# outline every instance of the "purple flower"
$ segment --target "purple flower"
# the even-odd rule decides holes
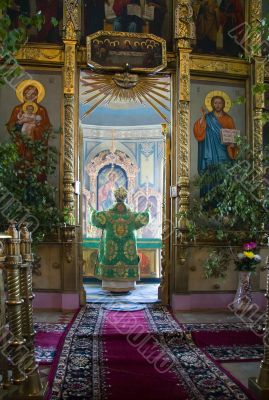
[[[256,248],[257,246],[258,245],[254,242],[250,242],[243,245],[243,247],[244,250],[252,250]]]

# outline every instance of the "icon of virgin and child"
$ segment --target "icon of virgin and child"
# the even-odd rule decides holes
[[[45,90],[43,86],[40,82],[33,80],[25,80],[18,85],[16,89],[16,94],[21,104],[14,107],[7,125],[8,132],[14,131],[24,133],[29,139],[36,140],[45,140],[45,131],[50,129],[51,125],[46,108],[45,108],[39,104],[43,99],[45,95]]]
[[[45,90],[43,85],[39,81],[33,80],[24,80],[16,87],[16,94],[20,104],[15,106],[12,111],[9,119],[6,125],[12,140],[16,145],[19,157],[24,161],[24,165],[20,164],[21,168],[31,168],[32,163],[38,160],[34,160],[32,145],[32,142],[39,143],[48,148],[49,135],[52,128],[46,108],[39,104],[45,96]],[[37,161],[44,164],[47,152],[44,152],[44,157]],[[40,176],[40,180],[46,180],[45,174],[44,176]]]

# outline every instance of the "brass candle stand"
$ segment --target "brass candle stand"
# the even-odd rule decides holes
[[[267,257],[266,265],[267,275],[267,283],[266,296],[267,300],[266,317],[265,327],[264,340],[264,354],[263,359],[260,365],[259,378],[250,378],[248,383],[249,388],[255,395],[259,400],[269,400],[269,257]]]
[[[33,326],[33,308],[32,303],[34,296],[32,290],[32,268],[33,256],[31,252],[31,234],[27,228],[25,224],[20,227],[20,233],[21,237],[20,248],[22,258],[22,262],[20,274],[20,281],[21,295],[24,302],[22,306],[23,332],[23,336],[26,340],[27,345],[32,345],[32,340],[35,334]]]
[[[23,356],[22,351],[22,346],[25,342],[22,333],[22,305],[23,301],[21,297],[20,286],[20,268],[22,261],[20,253],[20,234],[15,224],[11,224],[7,231],[7,235],[11,237],[6,240],[6,249],[5,266],[7,290],[7,301],[6,299],[8,321],[10,336],[7,347],[5,349],[5,353],[10,356],[6,358],[12,361],[12,383],[19,386],[26,378],[24,371],[19,367],[18,360]]]
[[[12,237],[4,234],[0,234],[0,244],[1,248],[0,263],[0,317],[0,344],[1,348],[0,355],[0,375],[2,375],[2,388],[6,388],[9,387],[9,383],[8,364],[5,356],[3,353],[2,349],[6,347],[8,339],[8,328],[6,325],[5,304],[4,283],[4,263],[5,259],[4,250],[4,240]]]
[[[19,388],[19,392],[14,399],[25,399],[29,398],[34,399],[43,399],[46,391],[46,387],[42,385],[39,373],[38,365],[35,360],[34,339],[35,334],[33,322],[33,306],[32,304],[34,297],[32,289],[32,268],[33,256],[31,252],[31,241],[32,243],[31,234],[24,223],[20,228],[20,235],[21,239],[20,244],[20,250],[22,258],[22,263],[20,273],[20,288],[23,301],[22,308],[22,330],[23,336],[26,341],[26,345],[28,352],[26,359],[25,372],[27,374],[27,378],[23,384]]]
[[[32,301],[34,297],[32,291],[32,270],[31,235],[26,226],[22,225],[20,231],[17,230],[15,222],[9,226],[7,233],[5,257],[2,260],[5,271],[6,279],[6,290],[7,320],[8,331],[5,342],[1,344],[1,362],[3,366],[2,392],[0,389],[0,399],[21,400],[31,399],[36,400],[44,399],[46,388],[42,386],[37,365],[35,360],[34,345],[33,312]]]

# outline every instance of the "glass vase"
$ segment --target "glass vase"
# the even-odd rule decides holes
[[[238,286],[235,297],[233,303],[233,310],[236,312],[246,312],[250,310],[252,306],[251,281],[250,283],[251,277],[251,272],[249,271],[239,271],[238,278]]]

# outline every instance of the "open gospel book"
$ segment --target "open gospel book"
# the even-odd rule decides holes
[[[236,139],[237,141],[238,136],[240,136],[240,130],[234,129],[221,129],[221,143],[224,144],[236,144]]]
[[[128,5],[127,6],[127,14],[130,16],[136,16],[143,19],[151,21],[155,20],[154,19],[154,6],[150,6],[146,5],[143,8],[139,5],[134,4],[130,4]]]

